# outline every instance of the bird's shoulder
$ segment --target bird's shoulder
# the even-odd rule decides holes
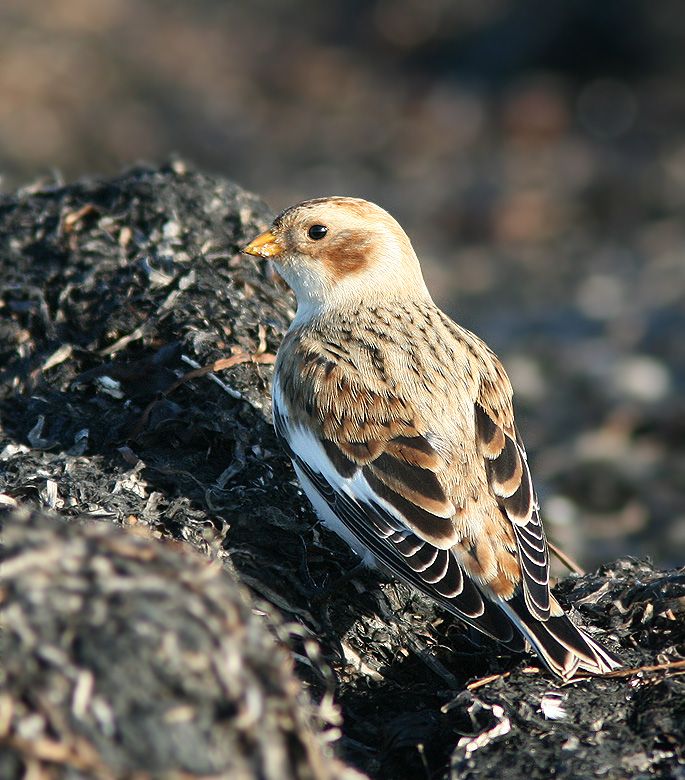
[[[432,304],[396,304],[392,306],[372,306],[318,319],[291,329],[280,347],[276,367],[282,396],[295,413],[306,416],[308,424],[334,440],[350,433],[345,423],[355,420],[385,438],[416,431],[425,432],[449,419],[455,424],[462,421],[468,427],[477,405],[508,432],[514,428],[511,384],[498,358],[477,336],[454,322]]]

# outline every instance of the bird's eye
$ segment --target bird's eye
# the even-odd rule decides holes
[[[313,240],[319,240],[325,237],[328,231],[327,227],[319,224],[315,224],[310,227],[308,231],[309,237]]]

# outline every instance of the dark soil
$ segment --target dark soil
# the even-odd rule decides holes
[[[205,677],[198,694],[191,660],[172,675],[143,642],[149,624],[158,635],[189,639],[185,628],[197,594],[217,612],[244,603],[232,571],[250,591],[256,617],[240,606],[235,614],[253,630],[256,644],[238,643],[230,650],[248,665],[263,664],[262,687],[256,687],[277,714],[301,708],[301,719],[285,727],[277,715],[258,724],[273,735],[308,747],[287,765],[295,777],[322,777],[344,771],[338,765],[318,769],[315,705],[304,704],[281,656],[270,656],[259,620],[291,651],[297,676],[333,722],[328,695],[343,711],[337,754],[374,778],[685,778],[685,680],[682,668],[637,672],[613,679],[586,679],[561,687],[529,657],[512,655],[487,640],[470,635],[451,617],[403,586],[364,570],[344,585],[335,583],[355,565],[354,555],[318,524],[277,445],[269,421],[270,364],[292,313],[293,300],[270,280],[268,267],[238,253],[238,247],[264,227],[272,216],[259,199],[222,179],[188,172],[182,163],[160,170],[136,169],[112,180],[33,188],[0,199],[0,501],[50,510],[71,524],[11,525],[7,542],[10,567],[33,547],[65,549],[1,590],[7,630],[0,692],[0,766],[8,780],[26,776],[31,766],[37,777],[122,777],[136,769],[157,777],[161,772],[219,773],[218,777],[274,777],[250,768],[229,775],[228,763],[197,763],[200,748],[226,729],[228,745],[243,721],[219,700],[224,696],[214,677]],[[560,582],[557,594],[630,668],[685,660],[685,571],[657,572],[645,561],[623,559],[581,578]],[[113,681],[137,686],[142,703],[173,695],[147,731],[128,723],[109,733],[106,719],[83,715],[83,687],[92,673],[96,692],[114,703]],[[100,661],[63,638],[74,616],[71,594],[115,621],[128,638],[124,644],[145,649],[117,654],[116,632],[105,618]],[[145,525],[159,539],[185,541],[206,556],[224,562],[225,581],[209,566],[206,585],[196,555],[173,551],[149,538],[112,535],[83,527],[84,515],[128,527],[128,535]],[[131,602],[105,599],[90,553],[131,580]],[[198,664],[210,663],[229,623],[218,620],[192,650]],[[169,750],[176,732],[165,724],[188,719],[189,690],[198,708],[186,723],[203,725]],[[159,614],[150,609],[147,577],[170,583],[159,599]],[[600,474],[580,474],[573,488],[585,496]],[[226,700],[239,710],[248,687],[232,691]],[[39,752],[46,739],[61,746],[60,758]],[[84,642],[93,628],[85,618],[75,625]],[[233,357],[232,366],[188,374]],[[498,675],[480,688],[465,685],[488,675]],[[141,558],[116,551],[143,545]],[[125,736],[131,728],[142,741],[135,746]],[[624,479],[606,466],[608,482]],[[83,755],[98,755],[98,762],[83,765]],[[44,584],[54,577],[57,599]]]
[[[47,767],[60,767],[59,777],[80,778],[214,776],[277,780],[357,777],[326,753],[320,733],[325,716],[323,708],[317,712],[293,677],[292,662],[267,630],[264,616],[253,612],[248,595],[226,568],[211,566],[188,546],[161,541],[142,529],[125,532],[114,523],[62,522],[38,513],[19,512],[5,527],[2,696],[5,715],[0,777],[5,778],[54,775]],[[288,638],[284,625],[272,625],[273,635]]]

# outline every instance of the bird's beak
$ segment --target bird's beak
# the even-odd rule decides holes
[[[266,231],[258,236],[246,246],[241,251],[251,255],[267,258],[265,257],[271,257],[280,253],[285,249],[271,231]]]

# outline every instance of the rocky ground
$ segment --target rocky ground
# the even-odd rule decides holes
[[[315,520],[270,427],[268,389],[273,357],[292,313],[293,300],[270,280],[268,269],[237,250],[272,217],[264,202],[223,179],[197,174],[178,162],[168,169],[134,169],[116,178],[61,186],[36,185],[0,199],[1,312],[0,327],[0,499],[9,512],[20,504],[59,515],[67,526],[35,518],[12,521],[7,534],[2,600],[5,662],[0,673],[0,759],[5,777],[98,777],[197,777],[233,771],[219,750],[209,763],[196,746],[223,733],[250,733],[241,703],[280,701],[262,723],[293,749],[286,765],[295,777],[343,776],[344,767],[332,763],[325,744],[339,727],[337,754],[373,778],[405,778],[685,777],[685,682],[685,575],[682,570],[659,571],[643,560],[623,557],[586,576],[565,578],[556,592],[631,667],[653,667],[603,680],[586,679],[561,687],[527,657],[514,656],[476,636],[408,589],[371,572],[360,572],[345,588],[328,587],[354,566],[353,556]],[[623,533],[641,533],[647,516],[670,533],[682,522],[683,427],[675,390],[682,378],[681,293],[671,286],[683,270],[667,252],[668,225],[655,237],[662,260],[645,270],[636,265],[631,284],[661,281],[662,307],[649,308],[618,361],[576,319],[577,331],[562,329],[552,353],[518,292],[523,324],[511,334],[513,369],[524,395],[522,412],[535,465],[558,491],[553,536],[574,539],[574,524],[605,522],[606,549]],[[261,669],[227,695],[228,707],[217,700],[216,685],[223,684],[217,658],[228,623],[205,620],[195,645],[172,606],[178,602],[181,616],[233,610],[255,640],[227,651]],[[96,615],[107,637],[115,619],[136,652],[112,654],[111,666],[84,648],[93,630],[85,616]],[[552,308],[575,269],[565,261],[553,287],[530,265],[505,263],[501,284],[514,272],[525,277],[519,290],[548,294]],[[141,702],[164,701],[145,714],[146,730],[131,727],[125,697],[115,696],[122,665],[139,684]],[[612,300],[611,278],[591,266],[584,273],[586,314]],[[153,650],[181,646],[187,667],[155,666]],[[110,598],[112,572],[136,596],[130,601]],[[169,753],[170,722],[193,737]],[[85,517],[124,527],[121,534],[84,528]],[[664,361],[642,359],[636,343],[655,343]],[[495,328],[512,329],[507,310],[490,308]],[[269,755],[270,747],[242,740],[250,755]],[[165,619],[146,612],[155,589]],[[664,541],[664,560],[677,560],[674,538]],[[475,287],[473,303],[484,304],[488,287]],[[206,574],[197,555],[183,552],[188,544],[206,557]],[[244,777],[272,776],[246,765]],[[282,646],[272,657],[266,631]],[[214,663],[216,678],[198,673]],[[171,552],[163,540],[183,543]]]

